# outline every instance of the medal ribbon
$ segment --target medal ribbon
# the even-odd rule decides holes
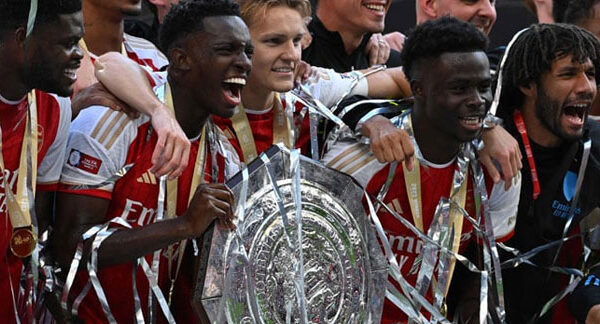
[[[258,156],[255,142],[247,115],[241,102],[236,109],[235,115],[231,117],[232,124],[244,156],[244,161],[246,164],[253,160]],[[285,116],[279,93],[275,93],[275,96],[273,106],[273,144],[280,143],[284,143],[289,149],[293,149],[293,144],[291,141],[291,125]],[[288,109],[294,109],[293,105],[292,107],[285,107]]]
[[[529,139],[523,118],[521,113],[519,110],[515,110],[513,115],[513,119],[516,126],[521,136],[527,157],[531,172],[532,181],[533,185],[533,199],[536,200],[541,192],[537,171],[533,155]]]
[[[200,140],[191,183],[190,190],[188,194],[187,205],[190,203],[198,186],[204,182],[204,175],[206,155],[206,125],[202,128]],[[177,249],[178,255],[175,273],[173,273],[173,261],[174,247],[170,245],[167,250],[167,255],[169,256],[168,271],[171,282],[169,291],[168,302],[170,306],[175,282],[177,278],[182,262],[187,240],[182,240]],[[167,211],[166,218],[169,219],[177,217],[176,213],[178,192],[178,179],[167,181],[167,197],[166,201],[167,207]],[[174,114],[174,107],[172,95],[168,82],[165,86],[165,103]]]
[[[26,125],[24,133],[20,156],[16,194],[14,194],[5,176],[3,176],[3,181],[6,198],[7,209],[13,229],[32,227],[32,221],[31,217],[37,177],[38,134],[37,131],[37,104],[35,91],[31,91],[27,96],[28,104],[28,111],[26,117]],[[2,138],[0,129],[0,169],[5,170],[5,165],[2,150]],[[29,196],[27,187],[28,183],[28,170],[31,171],[31,179],[30,183],[33,196]],[[29,170],[29,163],[32,163]]]
[[[412,171],[407,170],[405,161],[402,164],[405,184],[414,224],[422,232],[424,232],[423,218],[422,213],[422,202],[420,172],[420,163],[418,159],[414,159],[414,166]],[[456,202],[463,210],[466,202],[467,182],[465,176],[461,181],[457,181],[463,173],[465,175],[467,174],[457,166],[454,173],[453,180],[453,184],[450,189],[450,198]],[[454,229],[454,240],[452,244],[452,251],[457,255],[462,231],[463,218],[459,209],[455,208],[450,208],[450,219],[451,225]],[[447,280],[447,284],[445,290],[445,294],[447,294],[456,261],[453,257],[450,262],[449,276]],[[411,115],[407,115],[405,119],[405,126],[410,135],[414,137],[414,134],[412,126]],[[459,184],[458,188],[453,187],[455,183]]]

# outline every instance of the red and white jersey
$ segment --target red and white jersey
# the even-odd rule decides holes
[[[125,51],[130,59],[136,62],[147,70],[151,76],[151,82],[153,82],[152,86],[159,86],[163,84],[167,81],[166,76],[166,72],[161,72],[162,68],[168,65],[168,60],[164,54],[152,43],[147,40],[124,33],[123,36],[123,43]],[[93,53],[88,52],[93,62],[99,57]]]
[[[159,181],[149,170],[152,166],[151,158],[157,139],[156,133],[151,131],[149,117],[143,116],[136,119],[131,119],[121,112],[116,112],[104,107],[96,106],[82,111],[73,122],[67,147],[67,158],[63,165],[59,191],[64,192],[101,198],[110,200],[109,208],[104,220],[108,221],[118,216],[126,221],[134,228],[154,223],[156,217]],[[135,322],[132,281],[132,262],[99,269],[99,278],[109,303],[110,308],[118,323],[130,323]],[[239,171],[239,159],[218,128],[214,127],[218,133],[218,140],[224,143],[225,152],[211,152],[207,139],[206,144],[205,182],[223,182]],[[192,142],[188,167],[179,178],[176,213],[181,216],[187,209],[191,183],[200,140],[195,138]],[[87,323],[105,323],[107,320],[93,290],[87,294],[79,309],[79,316]],[[184,263],[176,285],[175,299],[183,294],[191,297],[192,293],[191,275],[193,265]],[[125,166],[132,163],[131,169],[113,185],[87,190],[72,190],[69,185],[78,184],[99,184],[111,177]],[[147,311],[148,289],[148,282],[141,269],[138,269],[137,286],[143,310]],[[167,270],[168,259],[163,248],[158,282],[166,297],[169,290]],[[173,312],[179,322],[187,322],[187,318],[194,315],[188,300],[186,303],[173,303],[182,309],[173,308]],[[72,297],[79,293],[88,279],[87,271],[80,271],[74,284]],[[216,179],[211,177],[213,161],[217,163],[219,172]],[[150,265],[152,255],[145,256]],[[176,254],[173,261],[176,265]],[[159,308],[156,313],[162,314]]]
[[[361,77],[362,73],[357,71],[340,74],[331,69],[313,68],[318,72],[308,80],[306,84],[313,96],[320,101],[327,107],[333,106],[350,88],[355,79]],[[263,152],[273,144],[273,134],[274,112],[272,106],[269,110],[253,110],[244,108],[254,139],[257,155]],[[310,137],[310,124],[308,110],[303,104],[297,101],[294,108],[294,127],[298,131],[294,146],[296,148],[300,148],[304,154],[308,153]],[[220,118],[213,115],[213,120],[223,131],[242,160],[244,156],[238,139],[232,124],[232,120],[228,118]],[[368,91],[368,84],[364,77],[348,96],[357,95],[367,95]],[[287,109],[285,100],[283,99],[284,95],[279,96],[284,111]],[[237,109],[241,109],[238,105]]]
[[[0,97],[0,126],[2,130],[2,152],[6,169],[0,173],[0,232],[0,302],[0,318],[3,323],[13,323],[15,319],[13,307],[13,297],[16,302],[19,296],[12,296],[10,278],[15,295],[18,293],[22,264],[21,259],[13,255],[10,249],[9,244],[12,233],[12,228],[6,206],[6,198],[4,184],[4,178],[15,193],[16,189],[20,156],[26,125],[26,118],[28,107],[27,98],[17,101],[10,101]],[[38,158],[37,191],[55,191],[60,175],[61,167],[64,156],[71,116],[70,99],[61,97],[36,90],[37,113],[38,123]]]
[[[353,143],[338,143],[325,155],[323,162],[328,166],[353,176],[367,191],[371,196],[376,197],[386,182],[390,168],[390,164],[379,163],[369,150],[368,145]],[[385,231],[388,240],[402,272],[403,277],[411,284],[415,285],[419,267],[412,268],[416,258],[420,254],[423,244],[414,233],[404,226],[391,214],[382,208],[378,212],[378,216]],[[441,198],[449,196],[457,159],[442,165],[432,163],[427,161],[421,162],[420,172],[423,226],[426,234],[433,219],[436,207]],[[519,198],[520,184],[511,186],[508,191],[504,191],[504,182],[492,186],[487,185],[487,189],[490,194],[489,207],[495,235],[498,240],[506,240],[511,237],[516,223],[516,214]],[[402,165],[398,164],[392,182],[383,202],[398,214],[414,223],[406,188]],[[407,318],[403,312],[386,299],[384,305],[382,323],[391,323],[406,322]],[[459,251],[460,254],[475,237],[471,223],[467,221],[463,221]],[[475,211],[472,176],[468,176],[467,193],[465,209],[471,215],[475,215]],[[491,180],[486,175],[486,184],[491,184]],[[365,210],[369,213],[366,203]]]

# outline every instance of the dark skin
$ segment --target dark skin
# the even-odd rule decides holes
[[[482,127],[466,127],[460,118],[475,116],[483,118],[492,100],[491,85],[491,77],[489,71],[489,63],[483,51],[463,53],[445,53],[437,58],[420,65],[415,78],[411,83],[415,99],[415,103],[412,115],[413,125],[416,139],[420,149],[427,160],[439,164],[447,163],[455,157],[461,143],[470,141],[479,135]]]
[[[171,64],[169,68],[169,82],[172,88],[177,121],[181,124],[184,131],[190,137],[198,135],[211,113],[227,118],[233,112],[234,107],[215,94],[222,90],[222,81],[235,76],[246,78],[250,68],[250,61],[247,55],[250,39],[248,31],[240,18],[232,16],[206,17],[203,22],[205,30],[190,35],[175,45],[169,53]],[[187,211],[182,216],[134,229],[120,229],[104,241],[99,251],[99,267],[130,261],[179,241],[200,236],[214,219],[220,219],[223,224],[231,226],[233,195],[224,184],[205,184],[198,187]],[[81,234],[94,225],[103,223],[111,201],[87,196],[58,193],[57,205],[56,246],[61,246],[55,252],[61,265],[65,270],[69,267],[76,245],[81,240]]]
[[[65,69],[77,67],[82,56],[81,52],[77,46],[77,42],[83,32],[81,17],[81,12],[70,14],[60,15],[57,20],[50,21],[36,27],[29,41],[26,45],[26,30],[25,25],[12,31],[3,32],[0,50],[0,72],[3,76],[3,82],[0,82],[0,93],[5,98],[11,100],[19,100],[34,88],[44,91],[67,95],[71,95],[73,82],[65,75]],[[38,191],[35,198],[36,215],[39,227],[39,232],[43,233],[51,223],[51,216],[54,193]]]

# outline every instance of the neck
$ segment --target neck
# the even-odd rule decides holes
[[[251,110],[262,111],[270,109],[273,105],[275,97],[275,92],[267,89],[254,89],[251,85],[251,81],[245,86],[243,87],[241,95],[242,101],[244,107]]]
[[[349,28],[338,16],[334,14],[329,14],[335,9],[328,9],[327,7],[319,6],[317,10],[317,15],[327,30],[333,32],[338,32],[342,39],[346,53],[349,55],[353,53],[360,45],[365,34],[365,32],[353,30]],[[325,5],[325,1],[323,4]]]
[[[111,51],[120,52],[123,40],[123,22],[124,16],[120,13],[116,13],[104,8],[100,8],[92,4],[88,1],[82,1],[85,32],[84,39],[89,51],[96,55],[101,55]]]
[[[540,4],[536,4],[536,13],[538,20],[539,23],[554,23],[554,19],[552,15],[552,9],[551,5]]]
[[[15,101],[22,99],[27,93],[30,89],[25,83],[18,68],[15,68],[16,64],[11,64],[9,59],[7,59],[7,55],[0,53],[0,62],[4,62],[0,66],[0,76],[1,74],[4,82],[0,82],[0,95],[8,100]]]
[[[539,145],[545,147],[557,147],[562,144],[562,139],[558,136],[553,133],[538,117],[536,113],[535,103],[533,103],[526,101],[521,111],[527,132],[528,137],[533,141]]]
[[[419,113],[423,109],[418,109],[416,103],[412,113],[412,122],[415,139],[422,154],[426,160],[436,164],[442,164],[447,163],[456,157],[461,143],[453,137],[443,133],[429,120],[424,115]]]
[[[206,123],[210,114],[208,113],[209,109],[202,107],[202,103],[195,100],[195,97],[193,92],[183,84],[177,82],[168,77],[172,95],[175,115],[177,121],[188,138],[193,138],[199,135],[202,129]]]

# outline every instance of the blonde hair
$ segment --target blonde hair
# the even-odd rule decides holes
[[[299,12],[303,19],[311,15],[311,5],[309,0],[241,0],[239,1],[241,8],[241,16],[248,26],[252,24],[254,20],[260,12],[264,16],[267,10],[274,7],[282,6],[291,8]]]

